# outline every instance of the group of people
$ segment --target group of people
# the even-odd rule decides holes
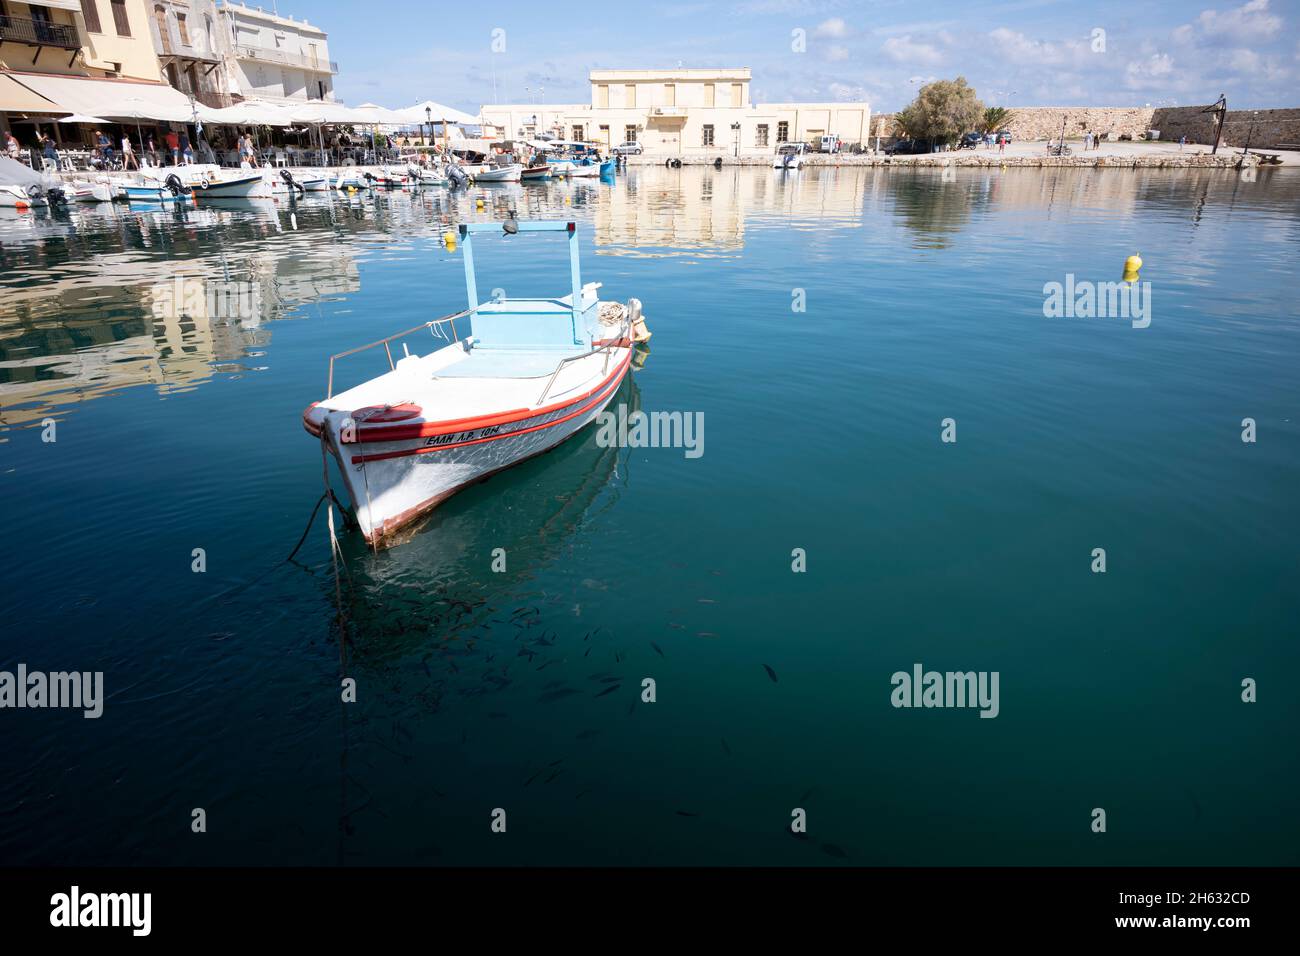
[[[140,169],[140,162],[130,135],[124,131],[120,141],[120,150],[102,129],[94,129],[91,139],[91,164],[100,169]],[[194,149],[187,130],[169,131],[163,135],[166,152],[160,152],[152,135],[147,138],[144,154],[153,166],[161,165],[160,160],[167,160],[173,165],[189,165],[195,161]],[[62,170],[64,161],[59,151],[59,146],[51,136],[38,130],[36,146],[42,158],[57,170]],[[20,160],[24,147],[10,130],[5,132],[5,153],[11,159]]]

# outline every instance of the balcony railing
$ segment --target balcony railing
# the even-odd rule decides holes
[[[252,46],[236,46],[235,53],[237,58],[297,67],[317,72],[335,74],[339,72],[337,61],[330,61],[288,51]]]
[[[17,42],[37,46],[43,46],[74,50],[81,48],[82,43],[75,25],[60,24],[5,16],[0,16],[0,42]]]

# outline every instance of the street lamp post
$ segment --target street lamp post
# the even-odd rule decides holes
[[[741,123],[737,122],[732,122],[731,127],[733,133],[734,155],[738,158],[739,152]]]
[[[432,146],[432,124],[431,107],[426,106],[426,120],[428,124],[428,134],[426,138],[426,146]]]

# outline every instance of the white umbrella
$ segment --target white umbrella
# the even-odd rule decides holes
[[[106,125],[110,121],[94,116],[75,113],[57,120],[60,123],[76,123],[92,125]]]

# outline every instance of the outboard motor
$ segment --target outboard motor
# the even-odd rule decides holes
[[[296,189],[301,194],[305,194],[305,188],[294,179],[291,173],[288,169],[280,169],[280,176],[287,185],[291,191]]]
[[[175,173],[168,175],[164,181],[166,188],[171,192],[173,196],[188,195],[191,191],[189,187],[185,185]]]
[[[721,157],[715,159],[714,165],[715,169],[721,169],[723,164]]]
[[[463,169],[456,165],[450,165],[447,170],[447,177],[451,186],[455,188],[466,186],[469,180],[467,175]]]
[[[67,201],[66,195],[63,189],[58,187],[53,187],[46,190],[45,194],[47,201],[51,207],[66,205]]]

